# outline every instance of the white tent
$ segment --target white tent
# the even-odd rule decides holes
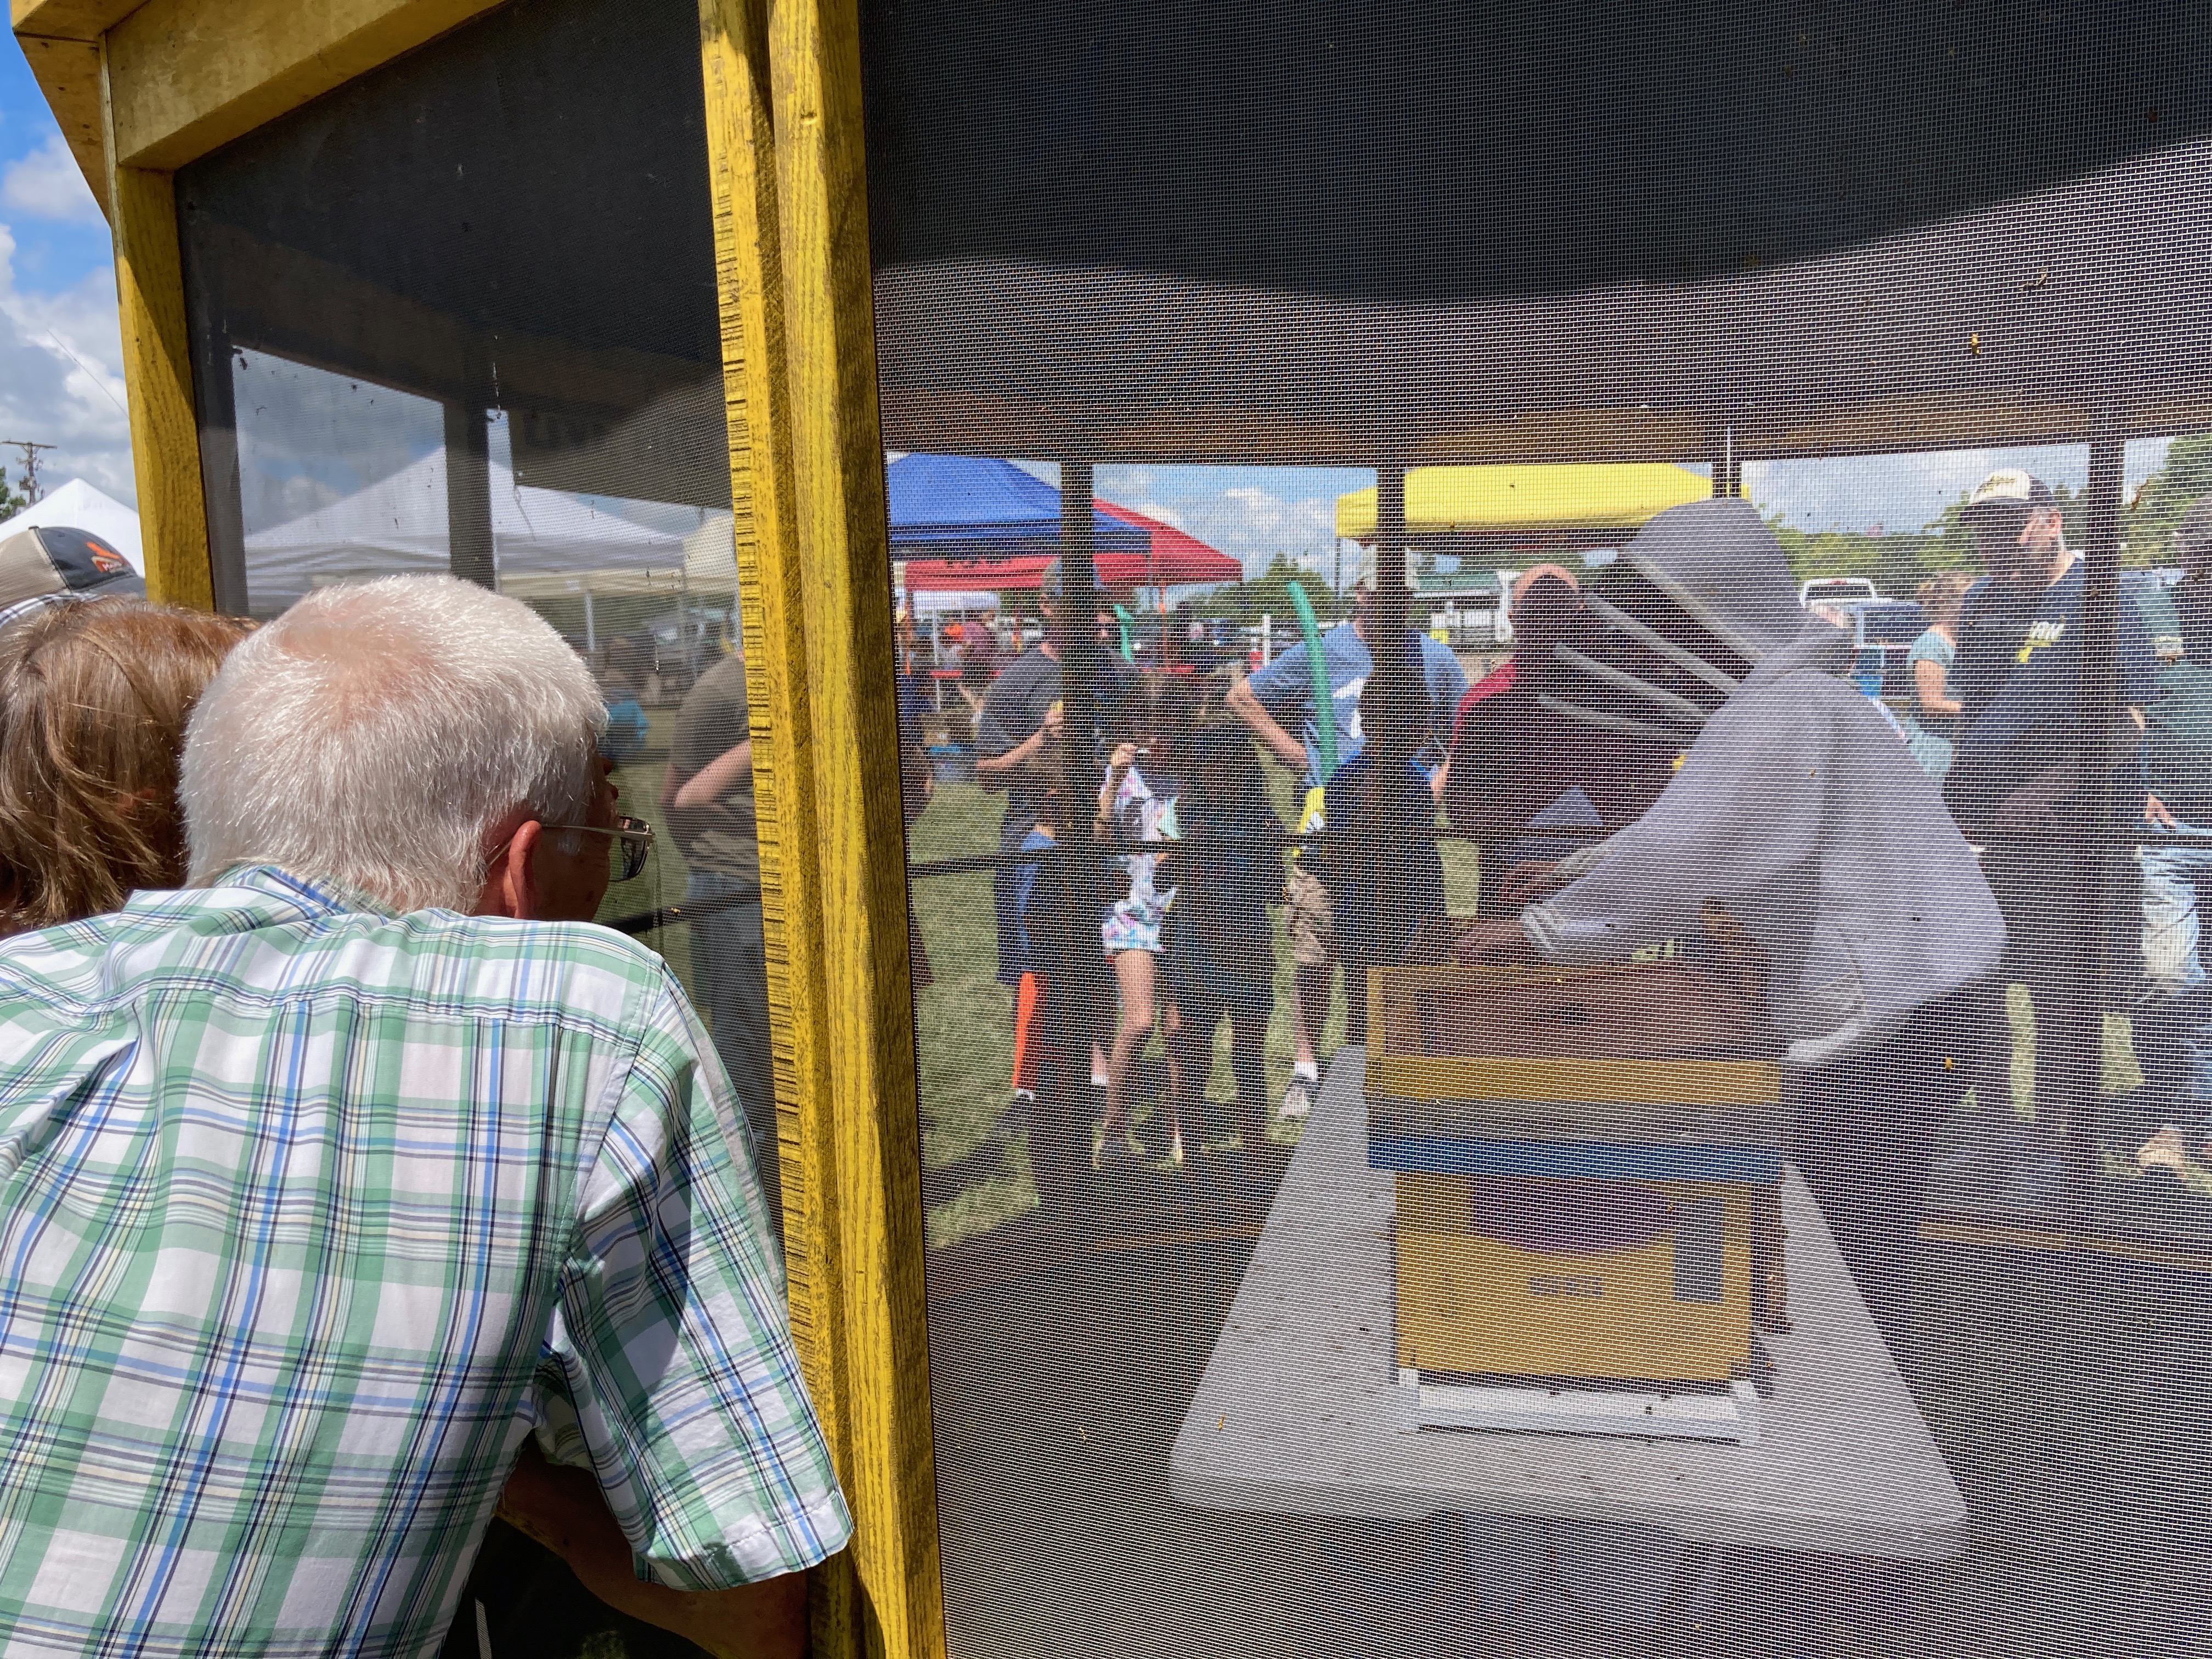
[[[78,477],[43,496],[40,501],[0,523],[0,540],[21,530],[42,526],[76,528],[115,548],[142,576],[143,568],[140,520],[135,512]]]
[[[374,575],[441,572],[448,568],[446,458],[441,449],[361,491],[295,520],[251,534],[244,544],[251,609],[266,615],[330,580]],[[565,574],[614,570],[682,569],[686,553],[683,538],[641,526],[568,495],[517,484],[510,470],[495,460],[489,463],[495,562],[501,577]]]
[[[732,514],[726,508],[709,512],[699,527],[681,537],[681,556],[646,568],[634,566],[552,574],[516,574],[501,562],[501,591],[524,599],[657,595],[727,599],[734,593],[737,583]]]

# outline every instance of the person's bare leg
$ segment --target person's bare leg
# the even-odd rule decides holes
[[[1325,1020],[1331,987],[1329,971],[1327,968],[1300,965],[1294,970],[1291,1006],[1294,1061],[1310,1066],[1316,1064],[1316,1040],[1320,1025]]]
[[[1109,1139],[1123,1121],[1128,1068],[1153,1028],[1154,958],[1149,951],[1121,951],[1114,958],[1115,976],[1120,994],[1121,1014],[1108,1064],[1107,1105],[1101,1135]]]
[[[797,1572],[719,1592],[682,1592],[641,1581],[633,1574],[631,1547],[608,1510],[596,1479],[586,1471],[548,1464],[532,1437],[526,1440],[499,1504],[500,1517],[562,1559],[588,1590],[611,1607],[685,1638],[720,1659],[803,1659],[808,1646],[805,1574]]]
[[[1180,1108],[1182,1084],[1182,1055],[1180,1052],[1181,1018],[1176,1005],[1171,998],[1164,1000],[1161,1014],[1168,1073],[1167,1113],[1170,1128],[1170,1160],[1180,1165],[1185,1158]]]
[[[1200,1021],[1185,1016],[1179,1005],[1171,1005],[1169,1013],[1169,1050],[1171,1060],[1170,1079],[1176,1107],[1175,1118],[1180,1128],[1184,1092],[1188,1090],[1194,1125],[1203,1126],[1210,1115],[1206,1096],[1211,1076],[1214,1030]],[[1197,1131],[1201,1139],[1204,1133],[1202,1126]]]

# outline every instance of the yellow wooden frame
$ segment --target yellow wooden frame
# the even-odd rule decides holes
[[[920,1172],[882,452],[877,418],[860,131],[857,14],[849,0],[700,0],[741,593],[748,665],[793,1322],[858,1526],[847,1577],[818,1577],[814,1636],[822,1652],[933,1656],[944,1650],[921,1269]]]
[[[882,453],[877,410],[862,155],[857,8],[852,0],[698,0],[740,582],[747,656],[793,1330],[857,1524],[854,1547],[814,1580],[814,1637],[820,1654],[932,1659],[944,1650],[922,1279],[922,1225]],[[10,0],[14,31],[112,225],[149,587],[157,600],[212,609],[213,588],[172,177],[176,168],[490,9],[501,0]]]

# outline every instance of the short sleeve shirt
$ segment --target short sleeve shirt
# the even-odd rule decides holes
[[[1925,661],[1932,661],[1948,669],[1955,657],[1955,644],[1939,630],[1932,628],[1923,631],[1914,642],[1907,654],[1908,665]]]
[[[0,942],[0,1643],[10,1653],[307,1654],[433,1659],[521,1441],[532,1429],[554,1461],[591,1468],[645,1576],[682,1591],[726,1588],[807,1566],[840,1548],[851,1527],[789,1339],[781,1265],[742,1114],[712,1045],[666,965],[643,945],[599,927],[420,912],[402,915],[280,870],[255,866],[187,893],[137,893],[121,912]]]
[[[1349,760],[1364,745],[1363,695],[1374,670],[1372,654],[1352,623],[1346,623],[1321,635],[1322,665],[1330,690],[1339,764]],[[1277,720],[1298,720],[1308,757],[1306,787],[1323,783],[1313,680],[1307,648],[1302,641],[1252,675],[1248,684],[1254,696]],[[1424,738],[1439,737],[1446,721],[1468,689],[1464,671],[1449,648],[1424,635],[1410,635],[1418,647],[1427,704]]]
[[[994,758],[1006,754],[1041,730],[1047,714],[1062,698],[1061,665],[1041,650],[1032,649],[1007,665],[992,684],[976,721],[975,747],[978,758]],[[1011,781],[1000,832],[1001,851],[1018,850],[1037,820],[1041,798],[1036,787],[1018,775]]]
[[[729,656],[708,668],[685,698],[677,717],[669,763],[680,780],[693,775],[750,737],[744,665],[742,657]],[[689,866],[718,873],[757,893],[759,886],[756,807],[750,774],[714,804],[672,815],[672,828]]]

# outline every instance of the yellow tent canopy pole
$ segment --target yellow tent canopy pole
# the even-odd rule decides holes
[[[1408,536],[1636,528],[1667,508],[1705,498],[1712,492],[1709,478],[1681,466],[1661,463],[1431,466],[1410,470],[1406,477],[1407,529]],[[1371,488],[1337,498],[1334,529],[1337,536],[1367,542],[1376,535],[1376,491]]]

